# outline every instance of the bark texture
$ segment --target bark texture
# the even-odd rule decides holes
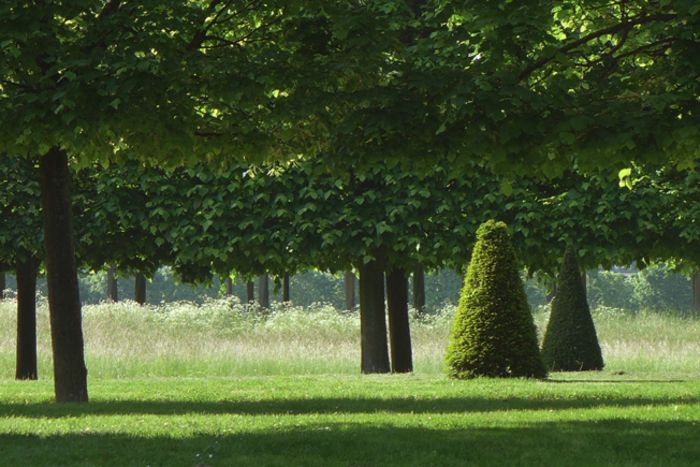
[[[144,305],[146,302],[146,290],[147,286],[146,279],[144,275],[139,273],[135,275],[135,287],[134,291],[135,295],[134,298],[136,302],[140,305]]]
[[[395,270],[387,273],[386,278],[388,311],[391,358],[391,368],[393,373],[405,373],[413,371],[412,356],[412,350],[408,310],[408,279],[405,271],[401,270]]]
[[[253,304],[255,301],[255,286],[254,282],[250,281],[246,283],[246,302],[249,304]]]
[[[0,272],[0,300],[4,299],[4,291],[6,288],[6,277],[4,272]]]
[[[258,297],[260,307],[264,309],[270,309],[269,283],[269,278],[267,274],[264,274],[258,277]]]
[[[54,370],[54,384],[56,401],[84,402],[88,400],[87,373],[84,356],[81,310],[73,236],[70,190],[70,176],[67,154],[58,148],[52,148],[45,156],[41,157],[39,166],[44,228],[47,278]]]
[[[39,262],[35,259],[32,258],[18,261],[16,267],[17,295],[16,376],[16,380],[36,380],[38,376],[37,365],[36,305],[36,287],[37,273]]]
[[[417,266],[413,272],[413,308],[419,312],[423,312],[425,309],[425,279],[424,270],[422,266]]]
[[[283,302],[290,302],[290,278],[289,274],[285,274],[283,278]]]
[[[351,271],[346,271],[344,274],[345,303],[345,309],[349,311],[354,311],[356,306],[355,290],[356,288],[356,279],[355,274]]]
[[[386,316],[384,302],[384,279],[383,268],[376,260],[360,266],[360,306],[361,328],[361,372],[365,374],[390,372],[387,337]]]
[[[114,266],[110,265],[107,271],[107,276],[106,293],[108,301],[114,302],[118,302],[118,283],[116,277],[116,270]]]

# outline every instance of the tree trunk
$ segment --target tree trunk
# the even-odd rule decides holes
[[[581,273],[581,279],[583,290],[585,294],[586,298],[587,296],[587,271],[585,270],[584,269]]]
[[[80,299],[73,236],[70,188],[70,176],[67,154],[58,148],[52,148],[46,155],[40,158],[40,179],[43,212],[47,278],[54,370],[54,380],[55,396],[57,401],[83,402],[88,400],[87,371],[85,364]]]
[[[6,277],[4,271],[0,272],[0,300],[4,300],[4,292],[6,288]]]
[[[390,370],[387,339],[386,316],[384,302],[384,277],[382,268],[376,260],[363,265],[359,268],[360,276],[360,306],[361,328],[361,370],[362,374],[377,373],[388,373]]]
[[[351,271],[346,271],[344,274],[345,303],[346,310],[350,311],[354,311],[356,306],[355,294],[356,282],[356,278],[355,274]]]
[[[146,301],[146,289],[147,285],[145,276],[138,272],[135,276],[135,301],[140,305],[145,305]]]
[[[413,308],[419,312],[425,311],[425,279],[424,270],[422,266],[416,266],[413,272]]]
[[[254,282],[250,281],[246,283],[246,302],[249,304],[253,304],[255,301],[255,287]]]
[[[289,274],[285,274],[283,278],[283,302],[288,303],[286,302],[290,302],[290,278]]]
[[[113,302],[118,302],[118,285],[116,277],[116,271],[114,265],[109,265],[107,272],[107,297],[108,301]]]
[[[268,274],[264,274],[258,277],[258,297],[260,307],[264,309],[270,309],[269,285]]]
[[[700,316],[700,273],[696,273],[693,278],[693,312],[696,316]]]
[[[401,270],[395,270],[386,274],[387,299],[388,307],[391,362],[392,372],[397,373],[405,373],[413,371],[411,342],[408,309],[408,279],[405,271]]]
[[[16,271],[17,293],[17,330],[16,353],[16,380],[36,380],[38,376],[37,367],[36,309],[36,289],[37,273],[39,262],[35,259],[17,261]]]
[[[231,278],[227,277],[225,280],[225,286],[226,292],[225,290],[226,297],[232,297],[233,295],[233,282]]]

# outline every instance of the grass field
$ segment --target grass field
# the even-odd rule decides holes
[[[452,310],[413,322],[416,374],[359,377],[359,323],[357,317],[320,306],[308,310],[281,308],[267,318],[238,306],[213,301],[201,307],[181,304],[143,309],[127,303],[86,307],[84,319],[91,397],[89,405],[53,404],[46,311],[40,309],[40,382],[14,382],[14,310],[11,301],[0,306],[0,465],[280,465],[699,465],[700,453],[700,320],[649,314],[631,315],[613,310],[598,310],[596,320],[607,365],[603,373],[553,373],[548,381],[482,379],[457,383],[442,376],[442,358]],[[534,315],[540,326],[546,321],[546,312]]]

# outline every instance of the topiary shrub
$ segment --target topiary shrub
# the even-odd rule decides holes
[[[559,274],[557,286],[557,293],[552,302],[551,311],[543,342],[542,351],[543,359],[547,368],[554,371],[567,371],[600,370],[604,365],[600,348],[595,328],[588,304],[576,253],[573,249],[569,248],[565,253],[564,260]]]
[[[483,376],[500,377],[546,377],[546,371],[539,352],[536,330],[516,262],[515,255],[505,223],[490,220],[480,226],[452,327],[446,358],[449,377],[461,379]]]

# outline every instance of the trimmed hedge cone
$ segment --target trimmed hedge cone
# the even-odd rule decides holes
[[[536,330],[519,273],[514,251],[504,222],[489,220],[480,226],[452,327],[446,358],[449,377],[464,379],[483,376],[496,377],[526,377],[545,378],[547,373],[540,354]]]
[[[547,368],[554,371],[572,371],[599,370],[603,368],[604,364],[594,324],[587,301],[585,289],[582,281],[576,253],[572,248],[567,248],[559,275],[557,285],[557,293],[552,302],[550,315],[543,342],[542,351],[543,359]]]

